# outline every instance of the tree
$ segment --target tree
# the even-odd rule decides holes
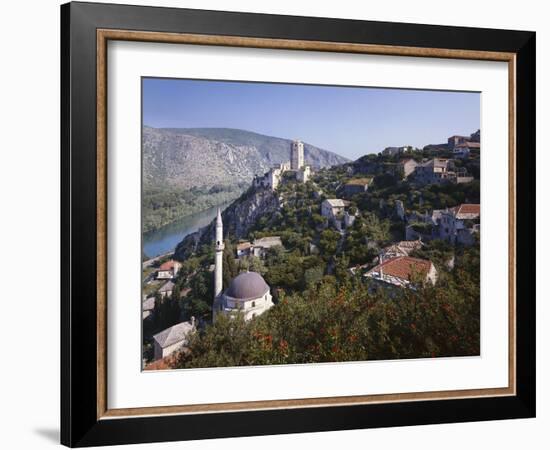
[[[181,315],[181,310],[179,302],[177,298],[173,296],[161,296],[158,292],[155,296],[155,304],[153,312],[154,314],[154,318],[155,332],[161,331],[174,325],[180,321]]]
[[[332,229],[327,229],[322,231],[320,235],[319,246],[320,246],[322,255],[326,258],[328,258],[334,254],[337,248],[338,241],[340,238],[340,234]]]
[[[248,256],[242,258],[239,260],[238,269],[240,272],[247,271],[251,271],[256,272],[263,275],[268,271],[261,259],[255,256]]]
[[[388,173],[384,173],[379,175],[375,176],[374,181],[375,186],[378,188],[385,188],[394,186],[398,183],[396,179],[392,174]]]
[[[318,265],[305,270],[304,275],[305,288],[311,288],[322,279],[324,272],[323,266]]]
[[[364,212],[363,215],[363,231],[369,239],[379,242],[385,242],[389,240],[391,236],[390,233],[390,222],[387,220],[380,220],[374,213],[370,212]]]
[[[238,272],[238,268],[235,262],[235,251],[233,246],[229,240],[225,240],[225,247],[223,253],[223,287],[228,288],[232,280],[237,276]]]
[[[372,290],[359,277],[350,279],[343,285],[333,277],[325,276],[307,291],[283,297],[277,305],[247,323],[239,316],[233,319],[222,317],[191,340],[189,352],[180,356],[177,367],[198,367],[306,363],[338,361],[355,361],[473,355],[479,355],[479,290],[478,253],[476,249],[466,249],[450,277],[434,287],[418,285],[417,289],[395,288]]]

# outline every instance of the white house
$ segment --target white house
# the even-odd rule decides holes
[[[164,358],[176,351],[181,349],[187,345],[190,336],[196,329],[195,322],[195,318],[191,316],[191,320],[187,322],[182,322],[168,328],[153,336],[154,344],[154,359],[156,360]]]
[[[344,200],[338,199],[327,199],[322,202],[321,207],[321,215],[330,219],[336,219],[340,217],[343,213],[345,209],[346,205]]]
[[[157,279],[164,279],[169,280],[175,277],[182,265],[180,262],[173,260],[169,260],[161,265],[157,273]]]
[[[247,241],[245,242],[241,242],[237,244],[236,250],[237,258],[239,258],[250,255],[253,245],[251,242]]]

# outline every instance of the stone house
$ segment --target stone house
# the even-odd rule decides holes
[[[347,182],[344,186],[344,193],[349,196],[352,196],[356,194],[366,192],[369,186],[372,182],[372,178],[360,178],[356,179],[352,179]]]
[[[423,214],[415,212],[407,216],[407,225],[405,229],[405,240],[410,241],[420,240],[424,241],[428,241],[439,237],[438,225],[442,210],[433,210],[432,212]]]
[[[467,142],[470,138],[469,136],[454,135],[448,138],[448,146],[449,150],[453,150],[457,145]]]
[[[148,319],[152,317],[155,305],[155,298],[153,297],[149,297],[142,301],[142,320],[144,320]]]
[[[178,350],[182,349],[188,344],[190,335],[195,332],[196,328],[195,323],[195,318],[191,316],[191,320],[187,322],[182,322],[168,328],[153,336],[154,346],[154,359],[158,360],[166,357]]]
[[[453,148],[453,157],[456,158],[461,159],[467,159],[470,153],[470,149],[466,143],[462,143]]]
[[[268,236],[261,238],[257,239],[252,242],[245,242],[237,244],[237,258],[249,256],[255,256],[261,258],[265,257],[268,249],[275,246],[283,246],[280,236]]]
[[[475,235],[480,233],[480,204],[462,204],[453,208],[449,208],[441,212],[438,230],[440,239],[445,240],[452,244],[472,245],[475,241]]]
[[[429,184],[442,183],[451,181],[455,174],[453,170],[454,167],[451,160],[442,158],[433,158],[433,159],[417,165],[414,170],[414,180],[419,183],[424,184]]]
[[[472,150],[476,149],[480,150],[480,143],[478,142],[464,142],[454,147],[453,152],[453,156],[456,158],[463,159],[467,158],[470,154]]]
[[[328,218],[330,220],[339,219],[343,215],[346,205],[343,199],[327,199],[322,202],[321,207],[321,215]]]
[[[397,166],[397,171],[399,175],[401,175],[402,178],[406,178],[413,173],[415,169],[418,164],[414,159],[409,158],[404,160],[400,161]]]
[[[399,147],[387,147],[380,153],[385,156],[392,156],[412,151],[412,147],[410,146],[403,146]]]
[[[421,240],[417,240],[407,241],[401,241],[393,244],[381,250],[379,254],[379,262],[382,263],[388,260],[399,257],[404,256],[408,256],[415,250],[422,248],[424,245]]]
[[[245,257],[246,256],[250,255],[251,250],[252,246],[252,243],[248,241],[244,242],[242,242],[237,244],[236,249],[236,254],[237,258]]]
[[[175,285],[172,281],[167,281],[158,291],[159,293],[162,297],[171,296],[173,292],[173,289]]]

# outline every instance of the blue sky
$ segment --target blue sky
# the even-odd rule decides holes
[[[302,140],[354,160],[367,153],[376,153],[388,146],[412,145],[419,147],[429,144],[445,142],[448,136],[455,134],[469,134],[480,128],[480,93],[327,86],[170,79],[144,78],[143,83],[143,124],[154,127],[179,127],[183,128],[206,127],[238,128],[272,136]]]

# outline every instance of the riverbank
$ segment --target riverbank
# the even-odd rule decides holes
[[[142,268],[145,269],[149,267],[155,263],[155,262],[164,258],[168,258],[172,256],[174,252],[169,252],[164,254],[156,256],[147,260],[142,262]]]
[[[182,241],[186,236],[209,224],[215,218],[218,208],[224,209],[232,202],[228,202],[217,206],[215,206],[194,214],[185,217],[160,228],[153,232],[147,233],[143,235],[143,251],[148,257],[153,258],[173,252],[178,243]]]

